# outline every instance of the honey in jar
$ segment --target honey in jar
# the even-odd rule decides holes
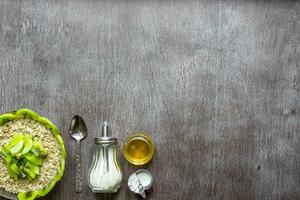
[[[154,151],[155,147],[152,138],[145,132],[141,131],[137,131],[127,138],[123,147],[123,153],[126,160],[132,164],[137,165],[143,165],[149,162],[152,158],[154,154]]]

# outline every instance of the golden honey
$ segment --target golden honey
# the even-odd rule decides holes
[[[141,131],[137,131],[127,138],[123,147],[123,154],[127,161],[135,165],[143,165],[147,163],[152,159],[154,152],[155,147],[152,138],[145,132]]]

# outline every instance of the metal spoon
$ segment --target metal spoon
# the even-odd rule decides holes
[[[76,115],[72,118],[69,129],[71,137],[76,140],[76,150],[75,169],[76,173],[75,182],[75,192],[79,192],[78,193],[82,192],[82,177],[81,158],[81,146],[80,141],[84,139],[87,135],[87,131],[85,123],[81,116]]]

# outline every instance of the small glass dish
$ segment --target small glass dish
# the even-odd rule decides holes
[[[153,157],[155,149],[155,146],[153,141],[149,134],[143,131],[136,131],[127,138],[126,139],[123,148],[123,153],[126,160],[130,163],[134,165],[144,165],[148,163]]]

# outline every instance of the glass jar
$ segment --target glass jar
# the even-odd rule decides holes
[[[123,147],[123,152],[125,159],[129,162],[134,165],[143,165],[149,162],[152,158],[154,154],[155,148],[154,142],[153,141],[149,134],[143,131],[136,131],[126,139],[126,140]]]
[[[93,156],[92,163],[89,170],[88,175],[88,185],[92,190],[92,192],[97,193],[112,193],[117,192],[121,185],[122,179],[122,173],[119,162],[117,156],[117,138],[109,137],[107,133],[108,126],[106,121],[102,128],[102,137],[94,139]]]

